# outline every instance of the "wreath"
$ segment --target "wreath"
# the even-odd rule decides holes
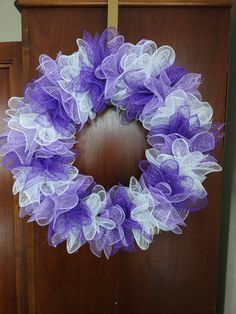
[[[107,258],[120,250],[133,251],[137,244],[143,251],[148,248],[154,236],[162,231],[171,231],[180,235],[188,213],[205,207],[207,203],[207,192],[202,184],[209,172],[222,171],[212,154],[216,144],[221,138],[222,125],[212,123],[213,110],[209,103],[202,101],[201,95],[198,89],[201,82],[201,75],[193,73],[187,73],[186,68],[175,66],[175,51],[168,45],[158,47],[152,40],[142,40],[135,44],[124,42],[124,37],[113,28],[105,30],[102,34],[92,37],[86,31],[82,39],[77,39],[79,50],[68,56],[59,53],[55,61],[46,55],[41,55],[39,68],[40,76],[27,85],[22,98],[14,97],[9,100],[9,105],[6,131],[1,137],[1,148],[2,164],[10,170],[14,177],[13,194],[19,193],[20,217],[30,215],[29,222],[35,221],[41,226],[48,225],[48,243],[56,247],[59,243],[66,241],[68,253],[73,253],[87,242],[95,255],[100,256],[104,252]],[[92,177],[80,173],[73,164],[77,153],[74,148],[77,134],[87,122],[92,120],[110,105],[117,107],[124,124],[138,119],[148,132],[147,139],[152,148],[146,150],[146,160],[140,162],[141,176],[138,180],[131,176],[129,186],[118,184],[108,189],[96,183]]]

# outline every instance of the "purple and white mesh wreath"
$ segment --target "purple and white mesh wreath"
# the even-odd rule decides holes
[[[141,40],[136,45],[124,42],[124,38],[113,29],[106,29],[100,37],[97,33],[93,38],[87,33],[77,41],[80,50],[68,56],[59,53],[55,61],[46,55],[40,56],[40,77],[27,85],[22,98],[14,97],[9,100],[9,105],[6,131],[1,137],[1,145],[0,154],[3,158],[3,165],[11,171],[15,180],[12,193],[19,193],[20,217],[30,215],[29,221],[35,221],[41,226],[48,225],[48,240],[50,245],[55,246],[66,240],[68,253],[73,253],[87,242],[95,255],[100,257],[103,251],[107,258],[120,250],[132,251],[136,244],[145,251],[153,240],[154,235],[162,231],[171,231],[179,235],[189,212],[199,210],[207,205],[207,193],[202,184],[207,174],[222,170],[211,153],[221,137],[222,125],[212,123],[213,110],[209,103],[202,101],[198,88],[201,82],[200,74],[188,73],[184,68],[175,66],[175,51],[169,46],[158,47],[152,40]],[[110,105],[116,107],[124,121],[139,120],[148,133],[147,139],[152,148],[146,150],[146,160],[140,162],[141,176],[138,180],[132,176],[128,187],[119,184],[107,190],[95,182],[91,176],[81,174],[73,164],[77,153],[73,148],[76,141],[75,135],[82,129],[86,122],[94,119],[96,114],[106,109]]]

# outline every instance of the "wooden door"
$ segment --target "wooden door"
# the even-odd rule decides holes
[[[221,174],[211,174],[205,184],[209,194],[209,203],[208,207],[189,216],[183,235],[179,236],[164,232],[156,237],[149,250],[145,252],[138,250],[136,254],[119,253],[108,261],[104,258],[99,259],[91,254],[89,249],[85,245],[78,253],[71,255],[66,254],[65,244],[55,249],[47,245],[47,230],[34,225],[30,227],[26,243],[28,255],[21,258],[29,263],[27,267],[29,314],[48,314],[76,314],[153,314],[212,314],[216,312],[216,297],[220,212]],[[152,5],[146,6],[144,1],[139,3],[134,1],[122,5],[119,12],[119,31],[125,35],[127,41],[137,42],[140,38],[151,38],[160,45],[169,44],[175,49],[177,56],[177,64],[188,67],[189,71],[202,73],[204,78],[201,90],[204,99],[210,102],[214,109],[214,119],[218,122],[224,122],[228,63],[228,45],[229,1],[201,1],[201,7],[194,0],[190,7],[188,2],[162,1],[162,7],[153,1]],[[55,58],[58,51],[68,54],[76,50],[75,40],[86,30],[92,33],[101,32],[106,26],[106,7],[98,1],[53,1],[38,1],[22,0],[17,3],[22,10],[23,26],[23,52],[24,80],[27,81],[37,76],[38,55],[45,53]],[[82,173],[93,175],[98,183],[109,186],[119,182],[126,184],[131,175],[139,176],[138,161],[143,158],[146,145],[145,132],[136,122],[124,127],[120,124],[113,110],[109,110],[96,120],[95,124],[87,126],[79,136],[81,153],[76,163]],[[222,160],[222,142],[218,147],[216,154],[218,159]]]
[[[13,313],[17,313],[17,308],[23,311],[27,310],[27,295],[23,295],[27,290],[27,286],[26,278],[23,274],[27,273],[26,266],[22,264],[24,251],[26,254],[26,249],[22,241],[25,227],[23,223],[18,220],[18,210],[17,201],[12,194],[12,188],[13,180],[11,175],[4,168],[0,167],[0,297],[1,295],[0,310],[0,314]],[[6,117],[5,112],[9,98],[14,95],[20,95],[22,92],[22,64],[21,43],[17,42],[10,42],[8,43],[0,43],[0,133],[3,134],[5,122],[2,120]]]

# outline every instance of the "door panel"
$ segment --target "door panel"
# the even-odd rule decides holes
[[[22,301],[16,297],[18,294],[19,298],[22,291],[21,286],[24,280],[21,280],[21,274],[22,272],[20,260],[21,253],[19,239],[17,237],[20,226],[18,223],[18,208],[15,207],[15,201],[12,192],[12,186],[13,182],[11,174],[5,169],[0,167],[0,195],[1,199],[0,204],[0,294],[1,298],[0,311],[1,314],[12,313],[17,313],[17,304],[20,308]],[[21,82],[20,78],[21,72],[21,43],[13,42],[15,43],[0,43],[0,133],[4,133],[4,127],[5,123],[3,119],[6,118],[5,111],[7,108],[8,99],[14,95],[20,95],[21,91]]]

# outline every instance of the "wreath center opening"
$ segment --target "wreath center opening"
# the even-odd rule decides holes
[[[145,159],[145,150],[148,146],[146,138],[147,132],[137,120],[124,125],[120,120],[120,117],[114,108],[108,108],[104,113],[98,114],[93,123],[87,123],[76,137],[79,142],[76,147],[79,151],[79,155],[74,164],[77,166],[81,173],[85,173],[93,176],[97,184],[101,184],[106,188],[121,183],[125,185],[129,184],[130,177],[133,176],[139,177],[140,173],[139,166],[139,161]]]

